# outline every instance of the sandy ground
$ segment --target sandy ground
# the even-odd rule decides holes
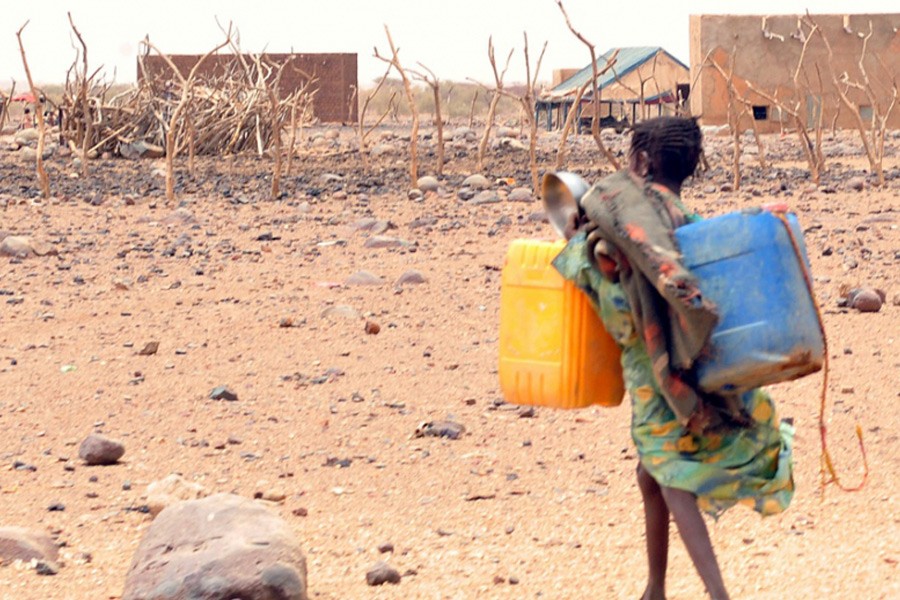
[[[474,171],[473,145],[451,152],[440,194],[411,201],[404,152],[386,153],[366,175],[354,152],[327,155],[305,152],[279,201],[267,200],[268,160],[200,160],[194,177],[182,172],[178,199],[196,221],[170,220],[176,205],[166,205],[155,161],[98,160],[88,181],[73,177],[69,158],[49,159],[55,199],[37,202],[33,175],[9,153],[0,153],[0,230],[32,234],[53,245],[60,255],[0,262],[0,523],[50,531],[63,543],[60,574],[46,578],[13,565],[0,567],[0,599],[120,598],[132,553],[152,520],[139,510],[147,484],[175,472],[213,492],[285,492],[288,498],[277,509],[298,533],[308,557],[310,598],[638,598],[645,582],[643,514],[635,479],[636,456],[629,434],[629,409],[537,410],[530,419],[502,401],[497,378],[499,279],[507,244],[516,237],[554,237],[538,202],[469,205],[455,196],[464,177]],[[854,136],[828,141],[830,170],[820,189],[810,185],[794,139],[767,138],[773,168],[761,173],[753,156],[745,156],[747,179],[739,192],[728,191],[727,139],[711,137],[706,146],[714,169],[684,192],[686,204],[709,216],[774,200],[788,201],[802,222],[829,339],[831,366],[827,412],[830,448],[845,484],[857,484],[863,471],[853,426],[862,427],[871,472],[867,486],[857,494],[819,488],[820,445],[817,420],[822,374],[772,388],[782,416],[796,420],[796,497],[785,514],[766,519],[739,507],[709,526],[733,598],[900,598],[898,481],[900,299],[900,174],[897,136],[889,141],[888,188],[854,191],[846,184],[866,167]],[[77,459],[79,441],[94,430],[122,440],[128,451],[116,467],[86,467]],[[702,598],[704,590],[673,528],[669,580],[670,599]],[[836,304],[843,284],[883,287],[889,300],[878,314],[861,314]],[[530,185],[525,154],[511,150],[490,153],[484,175]],[[387,235],[411,242],[402,248],[374,249],[363,246],[371,233],[354,226],[367,217],[391,222]],[[468,432],[459,440],[412,437],[420,422],[448,418],[461,422]],[[382,558],[405,574],[400,585],[370,588],[364,572]],[[569,167],[596,178],[593,142],[586,135],[576,141]],[[347,278],[362,269],[384,279],[381,285],[346,285]],[[226,384],[240,396],[236,402],[212,401],[211,389]],[[543,136],[541,169],[553,165],[556,139]],[[421,271],[425,284],[397,286],[393,283],[408,270]],[[137,355],[150,340],[160,342],[157,355]],[[395,552],[380,556],[377,545],[392,542]],[[377,336],[365,333],[366,320],[381,326]],[[422,174],[432,170],[433,157],[422,157]],[[37,469],[15,470],[16,461]]]

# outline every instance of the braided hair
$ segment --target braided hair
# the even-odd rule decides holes
[[[638,122],[634,125],[630,153],[636,154],[642,151],[646,152],[649,159],[649,175],[669,180],[680,184],[696,170],[702,148],[702,134],[695,118],[664,116]]]

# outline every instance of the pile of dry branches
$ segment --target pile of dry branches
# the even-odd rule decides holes
[[[196,155],[232,154],[253,151],[261,155],[275,145],[276,126],[289,123],[291,115],[309,116],[312,98],[309,85],[275,101],[275,115],[268,88],[275,87],[288,63],[275,64],[262,56],[247,61],[231,60],[224,75],[205,78],[180,78],[171,74],[146,76],[134,87],[109,98],[109,83],[95,81],[95,75],[85,76],[84,70],[72,69],[66,83],[62,104],[64,119],[62,132],[66,139],[89,156],[104,152],[128,153],[137,143],[151,152],[165,152],[168,131],[174,127],[175,155],[192,146]],[[173,124],[171,116],[180,113]]]

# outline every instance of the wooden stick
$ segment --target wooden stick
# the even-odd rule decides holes
[[[617,49],[608,60],[602,73],[598,69],[595,46],[590,42],[578,31],[574,28],[561,0],[556,0],[558,6],[562,12],[570,32],[588,48],[591,57],[592,75],[592,90],[593,116],[591,126],[591,134],[600,151],[613,168],[617,171],[621,168],[617,158],[603,143],[600,133],[600,111],[601,91],[598,85],[600,75],[613,65],[618,53]]]
[[[416,186],[418,179],[418,155],[417,151],[419,123],[419,117],[410,81],[405,69],[402,66],[399,59],[399,51],[396,47],[392,39],[388,26],[386,24],[384,27],[392,55],[390,59],[380,56],[376,47],[375,50],[375,57],[392,65],[401,78],[412,118],[409,149],[410,155],[410,169],[411,185]]]
[[[43,164],[43,154],[45,142],[45,126],[42,107],[36,108],[38,127],[38,140],[36,156],[36,171],[43,199],[50,198],[49,179]],[[37,89],[34,84],[27,60],[26,53],[22,39],[22,32],[30,21],[26,21],[16,33],[24,68],[31,92],[36,101],[40,100]]]

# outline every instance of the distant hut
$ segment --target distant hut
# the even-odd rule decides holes
[[[620,131],[629,124],[652,116],[677,113],[689,96],[690,68],[662,48],[657,46],[619,48],[613,67],[598,78],[597,91],[587,88],[578,107],[573,106],[578,90],[592,79],[592,68],[590,64],[561,81],[543,93],[536,102],[535,112],[538,123],[544,123],[548,130],[561,128],[572,109],[578,111],[577,124],[579,128],[590,127],[593,116],[592,102],[598,97],[600,103],[601,127],[614,127]],[[597,58],[598,72],[603,69],[616,50],[614,47]],[[570,74],[563,70],[556,72],[565,75]]]

